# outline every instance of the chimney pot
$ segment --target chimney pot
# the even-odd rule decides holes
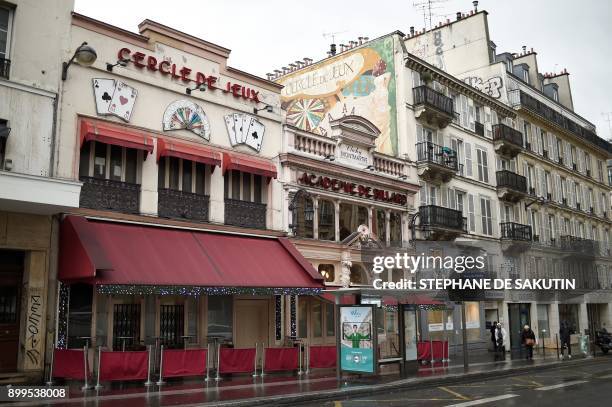
[[[457,12],[456,15],[456,19],[459,20],[462,18],[462,14],[461,12]]]
[[[337,50],[336,49],[336,44],[331,44],[330,47],[330,55],[332,56],[336,55]]]
[[[410,29],[410,35],[413,36],[414,36],[415,32],[414,26],[411,26]]]
[[[474,7],[474,12],[478,12],[478,3],[480,3],[476,0],[474,0],[472,3]]]

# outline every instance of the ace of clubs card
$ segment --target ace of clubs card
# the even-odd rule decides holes
[[[250,125],[247,132],[246,140],[246,144],[254,149],[259,152],[260,151],[264,133],[265,129],[265,126],[255,118],[251,117],[250,120]]]
[[[109,113],[110,102],[111,102],[114,93],[115,87],[115,79],[95,78],[93,80],[94,92],[97,114],[102,115],[108,115]]]
[[[129,121],[131,116],[133,107],[137,96],[137,90],[121,81],[118,81],[109,107],[109,112],[121,118],[126,121]]]

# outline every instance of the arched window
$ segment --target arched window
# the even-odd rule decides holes
[[[334,282],[335,280],[335,269],[333,264],[319,264],[318,269],[318,270],[326,282]]]
[[[341,203],[340,206],[339,220],[340,234],[340,240],[343,240],[348,237],[351,233],[356,232],[359,225],[363,224],[368,225],[368,210],[366,207],[345,203]]]
[[[400,212],[390,212],[390,245],[397,247],[401,246],[402,242],[402,220]]]
[[[373,220],[372,231],[375,235],[378,241],[384,244],[386,240],[386,220],[385,211],[381,209],[375,209],[373,215]]]
[[[304,238],[314,238],[314,224],[313,220],[314,216],[314,206],[312,198],[306,193],[302,193],[298,192],[289,208],[291,210],[292,222],[292,228],[296,236]]]
[[[335,240],[335,210],[333,201],[324,200],[320,200],[318,208],[319,224],[319,240]]]

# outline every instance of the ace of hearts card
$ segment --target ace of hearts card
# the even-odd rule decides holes
[[[108,110],[108,112],[117,116],[126,121],[129,121],[130,119],[135,102],[138,92],[137,90],[121,81],[117,81],[113,95]]]

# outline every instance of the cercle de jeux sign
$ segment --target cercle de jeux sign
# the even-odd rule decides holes
[[[407,196],[404,194],[393,192],[343,180],[326,176],[304,172],[298,179],[299,183],[304,185],[347,194],[377,201],[401,205],[407,204]]]
[[[223,84],[218,76],[208,75],[198,71],[194,72],[191,68],[184,66],[180,67],[166,59],[157,60],[159,59],[152,55],[147,55],[139,51],[133,52],[128,48],[121,48],[118,53],[119,60],[133,63],[136,67],[154,72],[158,71],[163,75],[182,81],[186,83],[195,82],[196,86],[205,85],[211,90],[219,90],[225,93],[229,93],[235,97],[250,100],[256,103],[260,102],[258,91],[240,84],[226,80]]]

